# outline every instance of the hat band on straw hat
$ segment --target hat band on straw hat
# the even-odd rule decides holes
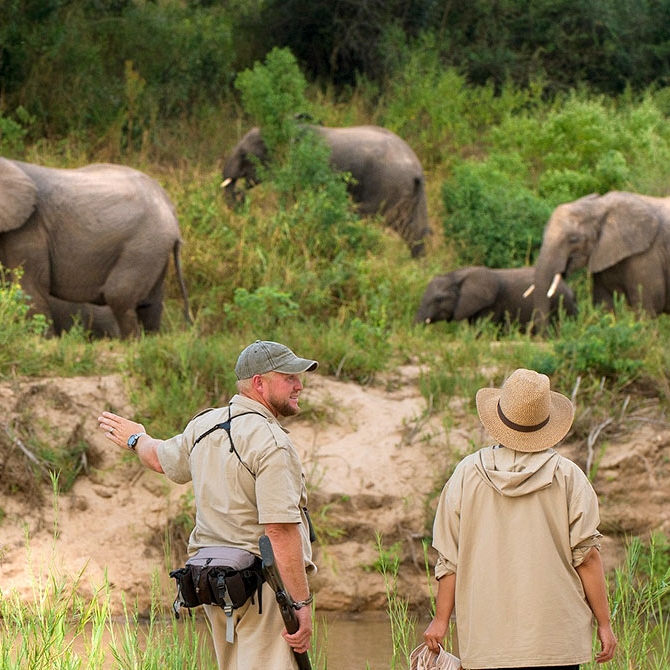
[[[528,433],[538,431],[547,425],[550,419],[550,415],[547,416],[545,420],[535,425],[530,426],[522,425],[512,421],[505,416],[500,405],[500,401],[497,402],[497,413],[503,424],[510,428],[519,432]]]

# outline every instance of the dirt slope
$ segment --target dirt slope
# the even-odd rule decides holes
[[[113,608],[120,614],[124,592],[128,603],[137,601],[140,611],[149,609],[151,574],[159,574],[169,606],[172,590],[163,550],[166,525],[190,487],[171,484],[165,477],[143,470],[131,453],[117,451],[97,430],[98,411],[109,406],[122,413],[132,413],[119,376],[66,379],[20,379],[0,384],[0,479],[2,490],[0,537],[0,592],[6,595],[14,589],[27,598],[45,582],[47,573],[79,582],[82,595],[87,596],[109,580]],[[310,508],[323,538],[316,555],[320,570],[314,585],[318,608],[351,611],[385,608],[385,581],[373,567],[379,556],[376,537],[380,534],[385,553],[392,555],[394,545],[404,558],[398,576],[398,593],[425,614],[430,595],[420,538],[428,536],[435,498],[458,457],[490,442],[474,416],[459,408],[463,401],[453,400],[455,419],[447,426],[439,416],[426,417],[426,403],[417,390],[418,369],[407,367],[373,387],[363,387],[311,374],[301,404],[316,410],[286,423],[303,458],[310,491]],[[601,497],[606,566],[610,570],[622,559],[621,542],[626,534],[645,534],[656,528],[670,534],[670,427],[653,404],[643,414],[623,417],[604,430],[597,445],[608,445],[598,463],[595,486]],[[63,441],[73,445],[88,444],[83,472],[70,492],[55,503],[49,487],[8,486],[9,481],[25,482],[26,434]],[[585,467],[587,456],[585,444],[567,442],[560,450]],[[323,417],[317,423],[308,415]]]

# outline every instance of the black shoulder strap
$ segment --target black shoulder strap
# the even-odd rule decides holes
[[[234,453],[240,462],[253,477],[254,474],[245,462],[241,458],[234,445],[231,433],[231,423],[234,418],[250,414],[256,414],[263,417],[264,415],[259,412],[251,411],[241,412],[240,414],[232,415],[231,407],[229,405],[229,416],[227,421],[215,425],[202,434],[194,441],[193,448],[204,438],[213,432],[220,429],[225,430],[228,435],[230,446],[230,453]]]

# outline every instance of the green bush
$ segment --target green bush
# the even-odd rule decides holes
[[[190,114],[200,105],[214,104],[227,98],[234,78],[231,15],[222,7],[213,5],[208,7],[172,0],[163,0],[159,2],[132,2],[125,8],[120,24],[111,24],[106,35],[108,39],[108,55],[114,55],[117,63],[130,61],[141,77],[146,81],[147,95],[156,106],[161,117],[166,118]]]
[[[29,131],[30,126],[34,123],[35,119],[20,105],[14,112],[15,119],[3,115],[0,109],[0,155],[5,156],[18,155],[22,154],[24,147],[24,141]]]
[[[473,86],[468,84],[466,77],[456,68],[445,68],[434,36],[424,35],[408,52],[387,84],[385,107],[375,109],[382,124],[393,130],[409,143],[418,154],[426,171],[438,166],[444,168],[456,163],[464,155],[479,153],[481,145],[486,143],[489,131],[501,123],[503,119],[535,105],[541,96],[541,87],[534,85],[525,88],[506,86],[496,91],[492,85]]]
[[[551,213],[551,208],[548,203],[535,195],[528,189],[509,176],[514,170],[509,164],[518,165],[518,172],[523,172],[523,166],[518,159],[509,161],[505,173],[492,161],[483,163],[465,162],[456,167],[452,177],[442,185],[442,196],[446,215],[443,222],[445,238],[453,245],[461,265],[484,265],[495,268],[518,267],[530,264],[541,243],[543,228]]]
[[[296,318],[299,312],[299,305],[292,300],[290,295],[278,288],[271,286],[259,286],[256,290],[251,292],[244,288],[235,289],[233,304],[224,304],[224,311],[231,323],[246,324],[253,323],[258,332],[263,334],[263,339],[275,340],[281,338],[277,332],[285,319]]]
[[[30,300],[20,286],[21,270],[15,271],[12,277],[0,264],[0,377],[7,376],[19,366],[23,370],[32,370],[39,369],[43,363],[41,359],[42,352],[34,346],[35,336],[40,337],[47,331],[48,323],[44,316],[40,315],[29,316]]]
[[[297,132],[296,114],[307,111],[307,102],[305,96],[307,83],[294,57],[288,49],[273,48],[267,56],[264,64],[256,63],[253,68],[239,73],[234,85],[241,93],[242,105],[249,116],[261,127],[263,139],[270,152],[277,161]]]
[[[491,153],[518,157],[529,170],[527,186],[536,189],[538,194],[553,205],[572,200],[592,192],[604,193],[610,190],[638,190],[648,192],[649,185],[657,183],[659,173],[658,162],[667,160],[670,153],[670,129],[665,118],[650,95],[640,102],[624,99],[620,102],[575,94],[563,101],[559,99],[552,105],[526,113],[509,116],[490,132]],[[665,194],[665,184],[659,194]]]
[[[561,337],[553,342],[553,352],[546,352],[533,360],[533,366],[541,372],[552,374],[559,372],[566,378],[573,380],[578,376],[587,376],[597,381],[606,378],[617,387],[622,388],[639,377],[643,370],[646,354],[650,347],[649,330],[624,303],[623,299],[617,299],[614,312],[603,311],[597,307],[590,309],[588,315],[580,315],[580,319],[566,320],[561,324]]]

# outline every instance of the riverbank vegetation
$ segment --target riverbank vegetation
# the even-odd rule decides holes
[[[148,618],[140,618],[129,601],[124,618],[111,616],[109,583],[100,586],[90,599],[82,598],[77,589],[77,581],[67,580],[55,566],[46,584],[35,582],[32,600],[19,599],[11,595],[0,599],[0,667],[36,670],[103,670],[110,667],[123,669],[162,670],[167,667],[197,670],[213,670],[216,666],[209,635],[201,617],[184,615],[177,621],[163,603],[169,602],[173,594],[161,592],[157,574],[153,586],[152,606]],[[648,670],[665,670],[670,663],[670,623],[668,607],[670,600],[670,567],[665,539],[655,536],[647,547],[636,538],[629,543],[625,562],[610,581],[614,628],[620,644],[617,654],[608,666],[612,670],[627,670],[634,666]],[[399,561],[389,555],[378,537],[379,569],[386,581],[392,644],[388,667],[399,670],[409,668],[409,654],[420,640],[423,624],[398,595],[396,585]],[[328,670],[327,644],[328,630],[326,620],[317,612],[314,616],[315,641],[310,654],[314,670]],[[360,649],[355,660],[362,665],[368,661]],[[594,670],[599,666],[593,662],[582,666]],[[448,642],[453,643],[453,629]]]

